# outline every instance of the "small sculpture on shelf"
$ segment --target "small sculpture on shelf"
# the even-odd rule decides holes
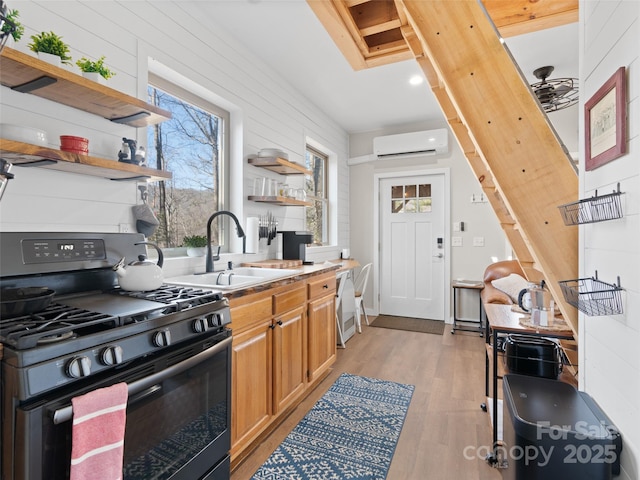
[[[137,145],[136,141],[132,139],[122,138],[123,143],[119,152],[118,153],[118,159],[120,162],[138,165],[139,163],[136,159],[136,153]]]

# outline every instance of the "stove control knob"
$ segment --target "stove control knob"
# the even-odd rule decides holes
[[[209,325],[206,317],[201,317],[194,320],[193,323],[192,327],[194,332],[197,333],[203,333],[207,331],[209,327]]]
[[[66,366],[66,373],[69,377],[74,378],[81,378],[89,375],[91,368],[91,361],[89,357],[85,356],[76,356],[69,361]]]
[[[212,325],[216,327],[222,325],[222,319],[221,314],[215,313],[211,315],[211,319],[210,320]]]
[[[123,352],[122,347],[117,345],[109,346],[102,350],[100,357],[102,363],[107,366],[113,366],[122,363],[123,359]]]
[[[165,347],[171,345],[171,336],[169,330],[162,330],[154,333],[153,338],[153,344],[157,347]]]

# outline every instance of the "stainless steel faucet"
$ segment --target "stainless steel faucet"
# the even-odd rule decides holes
[[[243,249],[242,253],[246,253],[246,236],[236,216],[232,212],[223,210],[213,213],[209,218],[207,224],[207,242],[206,265],[206,272],[209,273],[214,271],[214,259],[211,246],[211,225],[213,220],[220,215],[226,215],[232,218],[236,225],[238,237],[243,239]],[[219,260],[219,255],[216,255],[216,260]],[[218,248],[218,254],[219,252],[219,246]]]

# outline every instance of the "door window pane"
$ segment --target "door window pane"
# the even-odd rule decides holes
[[[391,187],[391,205],[392,213],[400,214],[401,213],[426,213],[431,212],[432,208],[431,188],[430,184],[412,184],[408,185],[395,185]]]

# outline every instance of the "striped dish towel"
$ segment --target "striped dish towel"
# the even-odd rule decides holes
[[[73,415],[71,469],[70,480],[120,480],[122,476],[124,437],[128,392],[127,383],[119,383],[110,387],[98,389],[81,396],[72,399]]]

